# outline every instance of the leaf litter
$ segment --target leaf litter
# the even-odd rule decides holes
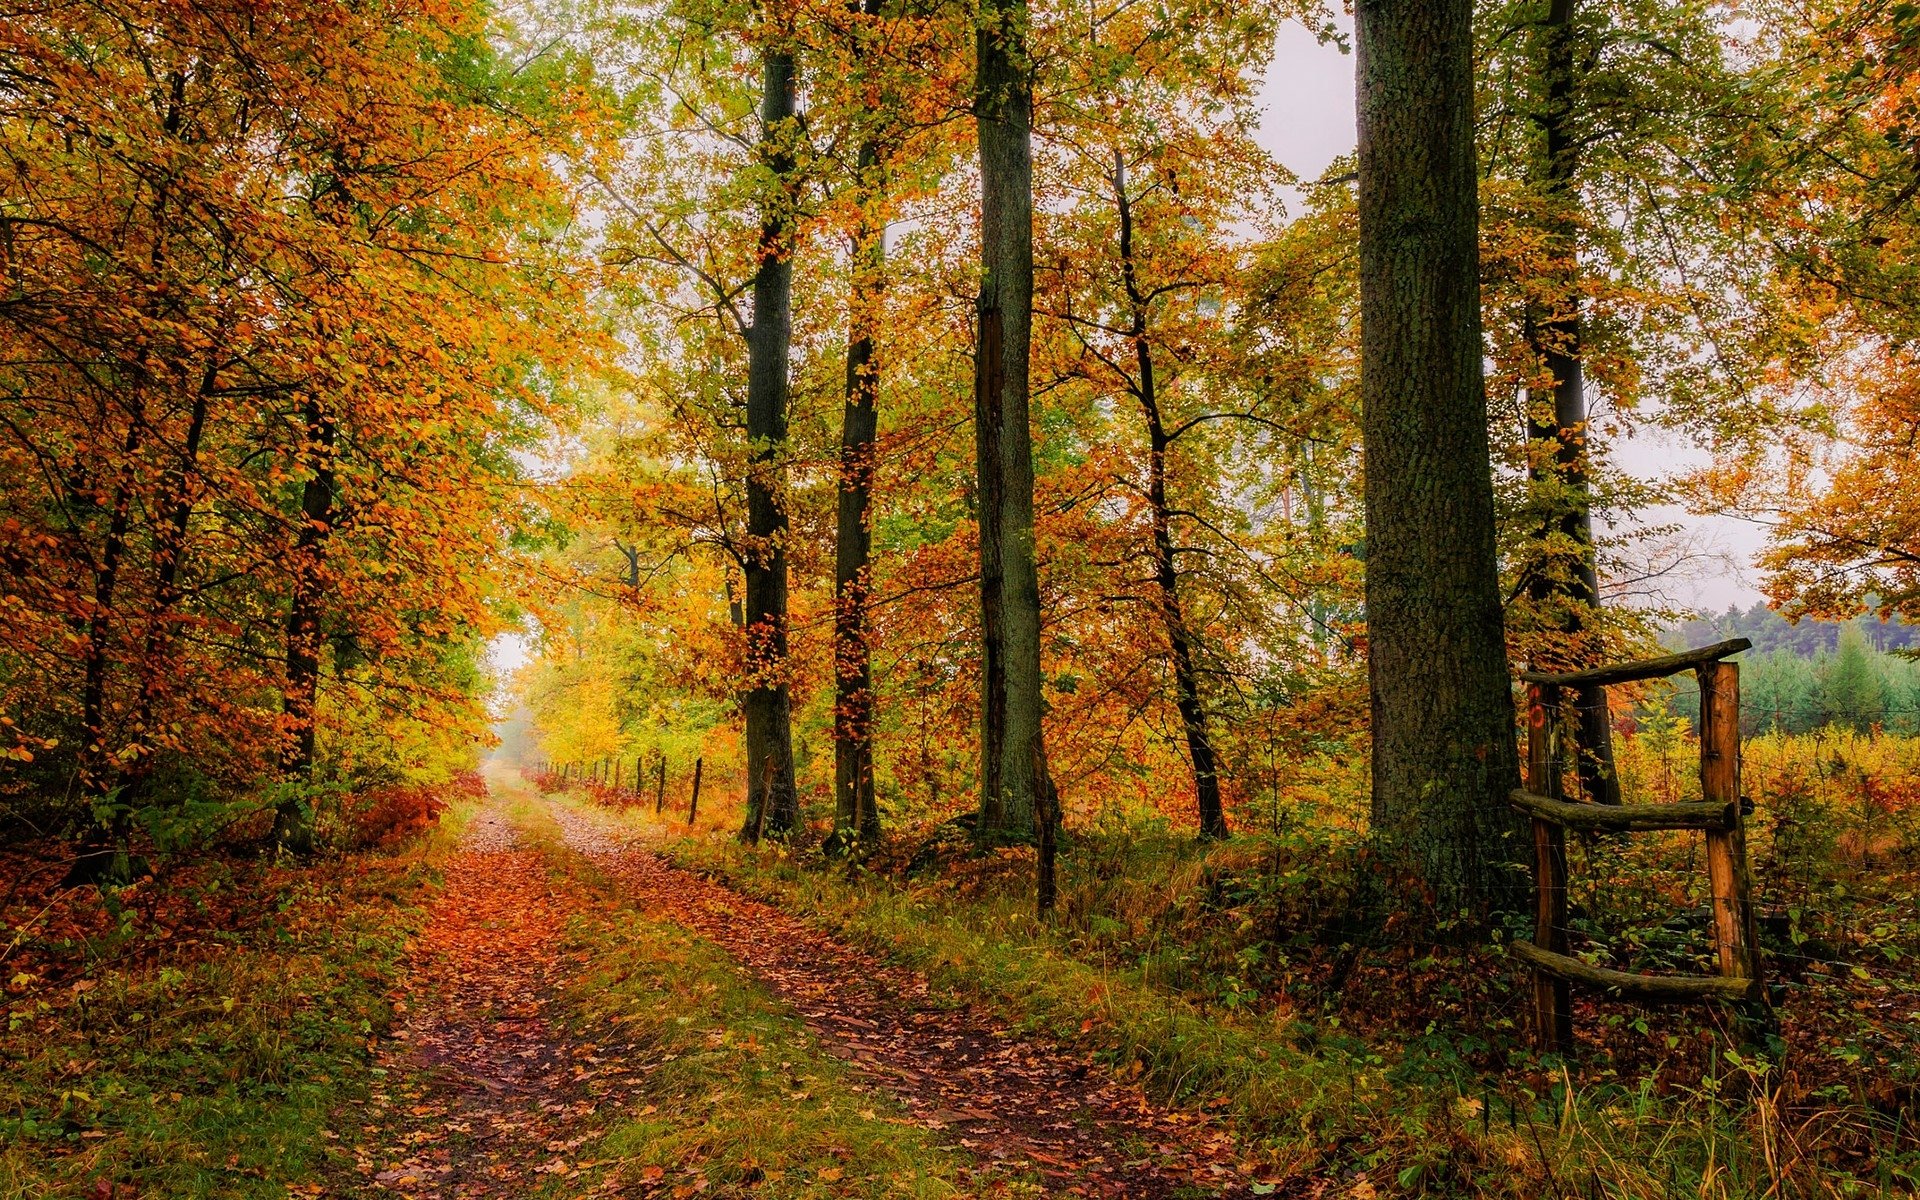
[[[1232,1134],[1207,1115],[1157,1105],[1140,1087],[1061,1047],[1014,1031],[953,997],[937,994],[920,975],[865,955],[798,917],[668,863],[636,834],[588,810],[547,802],[567,844],[620,882],[629,900],[654,915],[671,919],[717,944],[803,1018],[830,1053],[852,1065],[904,1107],[916,1125],[948,1133],[955,1147],[978,1161],[983,1186],[1000,1176],[1040,1176],[1048,1194],[1097,1197],[1246,1196],[1272,1194],[1239,1166],[1243,1156]]]
[[[629,1048],[615,1040],[591,1041],[567,1020],[566,984],[583,966],[558,952],[563,923],[587,901],[563,886],[556,890],[541,854],[521,845],[505,817],[490,806],[478,813],[445,868],[445,887],[432,906],[417,946],[406,995],[395,1001],[401,1020],[382,1049],[375,1072],[388,1086],[375,1089],[353,1152],[358,1192],[434,1200],[521,1196],[535,1191],[545,1180],[586,1178],[573,1195],[586,1194],[607,1182],[579,1152],[597,1142],[600,1117],[624,1111],[638,1082],[625,1067]]]
[[[491,803],[477,814],[445,869],[445,887],[428,914],[393,1034],[380,1050],[375,1093],[350,1147],[355,1169],[337,1183],[343,1194],[453,1200],[539,1195],[660,1194],[673,1182],[654,1169],[624,1179],[591,1155],[607,1123],[642,1108],[643,1055],[608,1030],[583,1024],[566,995],[587,964],[562,952],[565,923],[594,902],[520,839],[502,811]],[[771,905],[670,865],[632,833],[593,813],[541,800],[567,845],[614,881],[625,901],[708,939],[803,1019],[828,1053],[852,1066],[869,1089],[892,1097],[911,1123],[938,1133],[971,1168],[973,1195],[1034,1194],[1155,1200],[1162,1198],[1272,1194],[1239,1165],[1244,1155],[1231,1134],[1208,1115],[1157,1105],[1136,1085],[1057,1045],[1011,1031],[987,1015],[930,989],[925,978],[852,949],[823,931]],[[831,1186],[837,1167],[815,1174]]]

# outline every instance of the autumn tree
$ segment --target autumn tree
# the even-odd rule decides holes
[[[1575,108],[1589,41],[1577,21],[1578,0],[1551,0],[1535,15],[1530,39],[1533,145],[1523,174],[1538,196],[1541,270],[1531,282],[1538,299],[1523,318],[1525,344],[1539,365],[1539,374],[1527,389],[1528,474],[1537,492],[1554,494],[1556,512],[1544,517],[1537,534],[1540,544],[1557,548],[1529,565],[1528,592],[1536,605],[1558,607],[1560,628],[1577,643],[1600,601],[1598,562],[1594,544],[1588,447],[1592,433],[1581,347],[1585,303],[1579,262],[1580,166],[1583,127]],[[1603,688],[1576,691],[1578,767],[1588,795],[1601,803],[1619,803],[1619,785],[1613,762],[1610,713]],[[1582,646],[1570,658],[1576,665],[1591,665],[1593,650]]]
[[[761,138],[757,154],[768,177],[760,202],[761,229],[758,261],[752,281],[752,318],[747,333],[749,359],[745,433],[751,445],[747,477],[747,526],[743,549],[748,686],[745,703],[747,768],[750,793],[746,831],[756,838],[761,830],[780,836],[793,828],[797,815],[788,681],[788,597],[786,464],[794,227],[791,182],[795,167],[795,55],[774,30],[762,49]]]
[[[1306,656],[1343,662],[1347,599],[1322,601],[1354,580],[1347,506],[1326,491],[1353,467],[1349,394],[1338,381],[1345,350],[1314,355],[1307,320],[1340,330],[1322,252],[1338,263],[1339,226],[1330,220],[1258,279],[1283,297],[1252,306],[1243,285],[1258,251],[1245,230],[1269,231],[1272,165],[1251,148],[1249,94],[1273,22],[1260,10],[1149,12],[1120,8],[1098,14],[1098,32],[1128,52],[1081,54],[1078,30],[1042,25],[1048,155],[1033,165],[1035,295],[1028,359],[1034,490],[1034,554],[1042,593],[1048,761],[1102,795],[1195,809],[1191,794],[1156,782],[1192,769],[1152,555],[1147,438],[1139,404],[1071,331],[1077,327],[1110,360],[1132,364],[1136,353],[1110,308],[1122,293],[1110,178],[1115,141],[1128,153],[1137,265],[1150,290],[1148,343],[1171,452],[1162,458],[1176,599],[1183,607],[1208,736],[1237,737],[1239,707]],[[955,435],[999,431],[954,402],[1004,359],[980,347],[978,193],[972,172],[959,167],[970,84],[953,35],[978,31],[937,14],[834,7],[795,41],[804,123],[796,207],[788,503],[792,617],[789,658],[798,791],[834,797],[834,845],[854,834],[864,796],[840,767],[851,760],[871,773],[874,812],[889,802],[940,813],[1003,761],[1004,749],[976,758],[982,648],[997,625],[961,603],[1003,544],[979,444],[959,446]],[[723,10],[674,9],[660,26],[608,33],[595,59],[631,71],[636,121],[616,158],[596,167],[607,203],[607,255],[635,370],[595,420],[621,440],[567,448],[566,492],[601,497],[566,519],[594,554],[565,553],[569,578],[615,596],[633,565],[615,545],[646,546],[644,576],[738,587],[748,449],[739,387],[764,173],[750,158],[758,137],[743,83],[759,64]],[[718,609],[703,592],[679,601],[688,633],[706,645]],[[1193,24],[1213,20],[1198,57],[1165,31]],[[874,403],[864,499],[857,488],[868,385]],[[1296,539],[1294,514],[1312,510],[1318,533]],[[860,691],[868,695],[867,747],[859,746]],[[552,651],[597,655],[591,644],[555,641]],[[864,601],[858,639],[848,598]],[[853,515],[865,503],[865,548]],[[849,587],[863,558],[865,587]]]
[[[1027,54],[1029,10],[1021,0],[991,0],[981,8],[976,46],[975,116],[980,158],[981,216],[981,279],[976,353],[980,359],[977,407],[980,472],[981,529],[984,639],[1000,663],[987,665],[982,746],[982,805],[976,835],[985,841],[1026,836],[1045,815],[1035,810],[1049,784],[1042,730],[1045,702],[1040,650],[1041,616],[1034,525],[1034,478],[1030,400],[1033,274],[1032,64]]]
[[[880,833],[873,769],[874,692],[868,613],[871,596],[871,513],[874,461],[877,451],[878,362],[875,353],[877,324],[881,318],[878,296],[884,289],[885,251],[884,199],[886,170],[882,141],[876,132],[867,130],[859,140],[855,155],[858,216],[850,237],[850,273],[844,409],[842,422],[835,535],[835,699],[834,720],[836,829],[844,836],[872,842]],[[880,16],[879,0],[866,0],[859,14],[867,19]]]
[[[876,841],[880,833],[874,754],[876,707],[871,610],[874,602],[873,523],[874,489],[881,447],[878,416],[887,312],[887,229],[891,215],[910,199],[938,186],[956,150],[937,117],[953,114],[961,97],[940,61],[952,50],[951,21],[892,12],[879,0],[865,0],[826,22],[811,51],[821,80],[812,97],[812,125],[833,144],[844,144],[846,160],[824,183],[833,196],[825,231],[844,240],[846,349],[838,454],[834,538],[833,712],[835,845]]]
[[[546,423],[566,371],[537,374],[568,327],[543,306],[565,295],[547,248],[566,211],[550,169],[556,78],[543,69],[516,76],[485,51],[485,17],[462,8],[345,14],[328,5],[256,10],[209,2],[162,7],[53,5],[6,27],[4,54],[23,69],[0,117],[9,146],[6,272],[17,297],[0,322],[7,461],[33,467],[0,483],[8,561],[21,581],[6,607],[5,706],[42,697],[27,723],[50,793],[74,795],[123,875],[133,822],[187,791],[244,799],[262,776],[285,775],[282,833],[302,844],[318,792],[399,766],[357,735],[383,718],[398,741],[420,720],[477,732],[473,642],[494,627],[494,573],[515,515],[513,448]]]
[[[1277,434],[1275,395],[1232,383],[1228,338],[1252,256],[1248,231],[1273,236],[1281,207],[1275,187],[1286,176],[1253,145],[1252,83],[1241,64],[1262,58],[1275,28],[1272,12],[1217,5],[1201,8],[1109,11],[1089,27],[1092,43],[1075,55],[1049,111],[1051,139],[1061,148],[1051,187],[1079,201],[1051,234],[1049,252],[1058,261],[1043,298],[1050,318],[1065,325],[1071,357],[1047,367],[1085,380],[1095,394],[1137,414],[1139,455],[1126,459],[1116,482],[1142,514],[1140,535],[1118,564],[1123,582],[1140,562],[1148,590],[1138,601],[1164,643],[1165,671],[1191,773],[1198,826],[1204,838],[1227,835],[1220,762],[1203,674],[1218,656],[1203,642],[1207,629],[1191,618],[1184,577],[1211,554],[1216,538],[1242,554],[1246,546],[1223,532],[1229,518],[1206,500],[1209,473],[1231,469],[1199,447],[1220,422],[1247,422]],[[1185,40],[1174,53],[1176,28]]]
[[[1914,383],[1920,328],[1914,249],[1920,242],[1920,167],[1908,151],[1920,126],[1915,64],[1920,54],[1920,16],[1910,6],[1871,0],[1834,0],[1809,7],[1767,6],[1765,57],[1754,73],[1764,126],[1777,136],[1741,142],[1743,171],[1722,181],[1721,193],[1774,254],[1770,280],[1789,301],[1805,335],[1777,357],[1782,366],[1754,408],[1774,419],[1720,424],[1712,429],[1725,451],[1722,469],[1704,473],[1699,498],[1704,507],[1768,515],[1774,526],[1767,591],[1789,614],[1844,618],[1866,609],[1920,617],[1920,503],[1916,503],[1915,437],[1920,435],[1920,390]]]
[[[1477,165],[1474,147],[1471,5],[1461,0],[1427,4],[1377,0],[1357,6],[1362,412],[1366,460],[1366,602],[1373,745],[1373,819],[1380,842],[1424,877],[1440,910],[1485,912],[1517,901],[1516,822],[1505,802],[1519,777],[1494,548],[1494,514],[1482,371],[1479,303]]]
[[[796,652],[792,614],[796,571],[812,567],[818,516],[795,496],[794,469],[816,453],[811,413],[800,422],[808,443],[794,441],[793,381],[819,365],[807,335],[796,334],[796,313],[808,307],[793,278],[821,262],[811,225],[818,217],[821,160],[799,115],[809,51],[803,10],[748,14],[724,5],[689,4],[663,9],[662,19],[639,32],[619,6],[591,6],[581,29],[562,31],[607,64],[602,84],[619,96],[624,119],[590,173],[606,221],[603,255],[612,271],[609,294],[626,309],[617,320],[641,369],[637,378],[647,398],[664,400],[646,415],[657,428],[651,451],[659,457],[639,472],[649,491],[644,502],[608,522],[630,539],[659,521],[681,533],[681,553],[720,555],[730,566],[718,577],[734,607],[748,805],[742,835],[786,834],[799,816],[794,747]],[[580,486],[598,490],[619,465],[605,460],[579,479]]]

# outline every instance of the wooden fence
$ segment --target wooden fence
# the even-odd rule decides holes
[[[1535,1030],[1541,1048],[1558,1051],[1572,1044],[1570,985],[1576,983],[1612,996],[1646,1002],[1735,1001],[1764,1007],[1765,997],[1745,839],[1739,739],[1739,667],[1723,659],[1751,647],[1744,638],[1660,658],[1566,673],[1520,672],[1530,691],[1526,786],[1511,793],[1512,805],[1531,816],[1535,851],[1536,925],[1534,941],[1515,941],[1511,952],[1532,968]],[[1569,829],[1588,834],[1691,829],[1704,830],[1717,974],[1709,976],[1643,975],[1594,966],[1571,955],[1568,948],[1566,834]],[[1688,803],[1602,804],[1564,799],[1562,746],[1569,743],[1562,699],[1569,690],[1601,688],[1674,675],[1694,670],[1700,686],[1701,801]]]

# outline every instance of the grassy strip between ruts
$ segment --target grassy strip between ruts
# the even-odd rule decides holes
[[[585,954],[592,966],[572,987],[576,1019],[588,1028],[617,1024],[643,1072],[639,1110],[614,1117],[595,1154],[616,1162],[623,1181],[665,1195],[750,1195],[777,1200],[805,1197],[945,1197],[969,1194],[966,1164],[937,1144],[932,1133],[908,1122],[884,1092],[860,1086],[850,1069],[824,1052],[800,1019],[751,981],[721,949],[620,899],[618,887],[588,859],[565,848],[551,821],[521,797],[510,814],[547,857],[556,876],[590,887],[603,903],[573,918],[565,951]]]
[[[1885,1160],[1862,1177],[1818,1150],[1855,1116],[1839,1110],[1809,1119],[1785,1117],[1769,1098],[1775,1074],[1752,1060],[1730,1062],[1723,1078],[1663,1095],[1587,1087],[1565,1070],[1542,1074],[1523,1095],[1426,1078],[1405,1048],[1368,1043],[1329,1027],[1306,1037],[1267,1018],[1209,1011],[1127,972],[1089,965],[1024,910],[995,898],[967,898],[844,871],[802,867],[775,846],[752,849],[722,838],[682,838],[665,846],[675,860],[828,927],[857,945],[920,971],[937,988],[981,1005],[1010,1023],[1093,1051],[1161,1096],[1216,1109],[1232,1119],[1272,1173],[1305,1188],[1331,1175],[1330,1196],[1407,1195],[1689,1197],[1911,1195]]]
[[[55,986],[26,982],[8,997],[8,1025],[0,1049],[0,1196],[36,1200],[66,1196],[281,1197],[317,1189],[332,1144],[328,1121],[342,1106],[364,1101],[373,1083],[372,1041],[392,1020],[390,996],[403,975],[405,948],[436,881],[435,864],[456,839],[469,807],[462,806],[425,837],[394,853],[371,852],[300,868],[258,867],[188,871],[158,886],[195,892],[173,911],[250,915],[236,926],[214,917],[176,929],[139,920],[140,896],[127,896],[118,928],[73,947],[92,966]],[[246,903],[231,905],[237,887]]]

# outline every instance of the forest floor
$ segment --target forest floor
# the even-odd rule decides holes
[[[491,803],[472,818],[457,849],[443,866],[444,882],[414,949],[406,993],[375,1072],[390,1084],[373,1092],[353,1151],[356,1180],[342,1177],[341,1190],[366,1190],[367,1183],[407,1196],[475,1197],[523,1195],[544,1177],[573,1178],[599,1164],[574,1152],[594,1138],[593,1115],[602,1107],[617,1108],[633,1091],[624,1044],[595,1042],[567,1025],[565,984],[577,962],[556,952],[565,918],[580,903],[578,892],[554,887],[538,852],[526,845],[498,806]]]
[[[353,1166],[336,1189],[434,1198],[594,1194],[1235,1196],[1272,1192],[1251,1178],[1230,1134],[1203,1115],[1160,1106],[1086,1057],[1012,1031],[908,970],[883,964],[781,910],[666,863],[636,824],[537,793],[515,776],[493,773],[489,800],[445,865],[446,886],[433,903],[416,948],[401,1020],[382,1056],[387,1086],[362,1113]],[[695,1071],[687,1061],[702,1054],[732,1056]]]
[[[1344,986],[1271,988],[1271,1006],[1243,1004],[1246,939],[1271,936],[1338,862],[1292,870],[1258,843],[1199,848],[1178,837],[1079,834],[1056,921],[1036,922],[1020,856],[956,855],[914,875],[926,839],[904,833],[879,861],[826,860],[806,841],[742,847],[726,805],[703,809],[697,827],[633,796],[574,790],[551,795],[503,770],[470,789],[427,833],[297,864],[246,854],[183,856],[127,889],[60,888],[32,848],[0,857],[7,1022],[0,1029],[0,1196],[34,1200],[667,1197],[868,1198],[1045,1195],[1178,1197],[1434,1195],[1755,1198],[1913,1194],[1920,1167],[1909,1115],[1913,988],[1906,974],[1910,924],[1873,925],[1865,965],[1787,981],[1788,1071],[1748,1052],[1719,1054],[1696,1016],[1584,1007],[1582,1054],[1544,1063],[1514,1043],[1511,973],[1495,952],[1418,947],[1379,952]],[[1309,970],[1335,948],[1283,942]],[[1244,880],[1270,877],[1292,892],[1241,892]],[[1892,876],[1893,897],[1911,913],[1911,885]]]

